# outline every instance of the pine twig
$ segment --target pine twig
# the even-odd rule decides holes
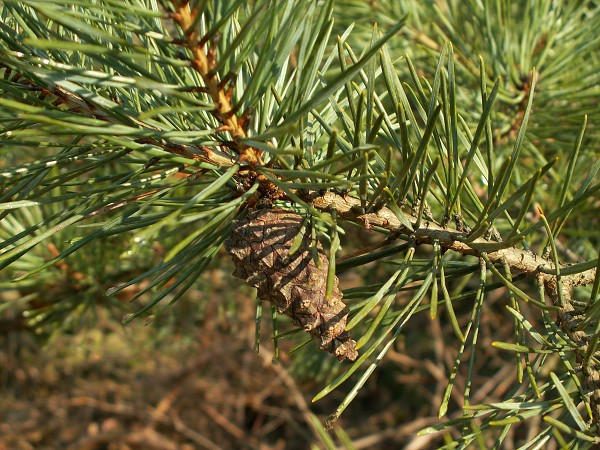
[[[553,263],[527,251],[512,247],[486,252],[485,245],[492,246],[499,243],[480,238],[476,239],[471,242],[464,242],[467,236],[466,232],[442,226],[430,221],[413,230],[408,229],[389,208],[384,207],[375,212],[367,213],[360,213],[361,200],[347,195],[341,195],[331,192],[324,193],[312,192],[302,198],[309,201],[314,208],[324,211],[335,209],[339,218],[362,223],[367,228],[375,226],[386,229],[396,234],[405,234],[413,236],[417,244],[432,244],[437,240],[443,248],[465,255],[481,256],[484,252],[494,264],[506,262],[512,269],[530,276],[541,274],[545,283],[556,277],[550,273],[554,268]],[[590,269],[578,274],[569,276],[563,276],[562,280],[571,279],[574,286],[591,284],[595,279],[596,269]],[[409,214],[405,214],[406,219],[413,224],[417,224],[417,218]]]
[[[57,98],[55,105],[63,105],[69,110],[88,117],[111,123],[120,123],[114,117],[106,113],[99,107],[77,95],[57,85],[40,85],[35,83],[22,74],[0,62],[0,69],[6,69],[12,76],[11,82],[21,85],[24,89],[39,92],[41,97],[51,95]],[[195,161],[202,161],[219,166],[231,166],[233,162],[232,158],[221,152],[216,151],[204,145],[192,145],[175,143],[163,139],[139,138],[134,141],[141,144],[149,144],[160,148],[169,153],[176,154]],[[159,131],[159,129],[134,118],[128,118],[141,128],[151,131]]]
[[[600,436],[600,362],[600,350],[595,353],[588,363],[586,363],[585,356],[589,348],[589,336],[579,328],[585,317],[577,312],[572,302],[573,288],[578,284],[572,276],[558,278],[550,275],[543,280],[546,292],[554,304],[559,306],[557,324],[569,337],[575,343],[578,350],[575,354],[583,387],[590,395],[593,421]]]
[[[376,226],[386,229],[395,234],[406,234],[411,236],[417,244],[432,244],[436,240],[445,250],[451,250],[464,255],[487,256],[491,262],[507,264],[511,269],[522,273],[530,277],[536,277],[543,285],[554,305],[559,307],[557,324],[576,344],[578,349],[575,353],[582,384],[590,396],[594,424],[600,431],[600,366],[592,361],[587,365],[583,359],[588,347],[588,338],[585,332],[579,330],[579,325],[584,318],[575,314],[575,309],[571,302],[573,287],[592,284],[596,276],[596,269],[589,269],[580,273],[561,276],[559,284],[556,276],[554,263],[527,251],[512,247],[486,252],[484,248],[498,244],[482,238],[475,239],[471,242],[464,242],[467,233],[450,228],[445,228],[431,221],[423,223],[413,230],[407,228],[390,209],[384,207],[375,212],[362,213],[360,199],[331,192],[321,193],[312,192],[302,198],[314,207],[323,211],[335,210],[338,218],[362,223],[366,228]],[[416,217],[406,214],[406,219],[412,224],[419,223]]]
[[[234,149],[240,157],[252,165],[262,163],[260,151],[244,144],[240,140],[246,137],[243,120],[239,120],[232,106],[230,98],[224,88],[224,84],[213,70],[216,66],[216,59],[213,47],[216,43],[214,39],[209,48],[205,50],[206,43],[204,37],[200,36],[193,24],[196,23],[196,16],[200,13],[196,7],[192,9],[187,1],[175,2],[177,10],[171,16],[185,34],[185,46],[191,51],[193,59],[192,65],[202,78],[205,84],[207,92],[216,106],[215,115],[232,137]]]

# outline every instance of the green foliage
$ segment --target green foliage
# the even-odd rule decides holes
[[[232,221],[245,206],[263,203],[294,210],[307,217],[307,236],[322,241],[329,251],[328,290],[337,272],[356,271],[366,282],[343,291],[351,312],[347,328],[356,339],[360,357],[341,372],[303,347],[297,360],[327,370],[328,384],[314,399],[322,398],[346,382],[355,383],[330,419],[331,423],[350,405],[384,357],[420,316],[452,324],[453,365],[447,368],[447,385],[438,408],[440,418],[459,410],[455,418],[424,429],[421,434],[453,430],[455,439],[447,447],[487,444],[499,448],[510,429],[543,414],[545,427],[524,448],[535,448],[550,440],[575,448],[591,448],[598,443],[600,388],[591,381],[599,369],[600,309],[598,270],[600,108],[600,7],[589,1],[346,2],[291,0],[276,2],[164,1],[159,5],[150,0],[57,2],[5,0],[0,15],[0,119],[1,123],[0,262],[2,289],[18,289],[26,294],[19,302],[39,332],[58,332],[76,325],[100,288],[111,305],[124,295],[143,304],[123,321],[161,312],[184,295],[216,258],[217,264]],[[514,367],[515,385],[501,401],[471,403],[480,357],[486,352],[498,352]],[[503,292],[502,320],[512,322],[512,340],[483,347],[479,334],[489,295]],[[364,228],[370,233],[367,245],[354,239]],[[378,266],[372,281],[367,281],[373,262]]]

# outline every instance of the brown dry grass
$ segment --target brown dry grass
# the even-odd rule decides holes
[[[253,351],[255,305],[245,290],[218,271],[207,275],[212,288],[210,294],[193,290],[155,321],[145,325],[142,318],[123,328],[118,314],[99,307],[97,323],[71,335],[60,335],[45,345],[27,328],[0,326],[0,450],[24,449],[166,449],[292,449],[325,448],[309,423],[312,412],[322,421],[334,411],[352,383],[313,405],[309,401],[325,384],[310,374],[312,369],[302,366],[303,359],[285,353],[299,340],[281,341],[280,363],[273,366],[269,322],[264,318],[260,354]],[[343,446],[336,433],[331,433],[339,448],[373,449],[404,448],[411,450],[434,448],[443,443],[443,435],[416,437],[418,430],[437,422],[437,411],[457,349],[449,324],[422,314],[414,318],[399,345],[393,349],[337,423],[351,438],[353,447]],[[473,403],[499,399],[512,385],[515,370],[492,349],[478,356],[472,396]],[[480,347],[490,349],[492,340],[510,339],[512,325],[501,315],[503,292],[490,294],[480,328]],[[465,374],[458,377],[450,417],[458,417]],[[536,434],[535,421],[519,436],[508,436],[505,448]],[[459,315],[462,327],[469,316],[470,304]],[[341,283],[354,284],[349,273]],[[318,356],[328,362],[332,356],[324,353]],[[0,322],[9,323],[6,312]]]

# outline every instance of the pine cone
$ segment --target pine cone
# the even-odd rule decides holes
[[[280,209],[261,209],[250,211],[234,221],[232,232],[225,245],[234,262],[236,268],[233,275],[243,279],[250,285],[258,289],[258,298],[274,303],[278,311],[292,318],[294,322],[317,339],[320,348],[333,354],[341,361],[347,359],[354,361],[359,354],[355,349],[356,343],[345,330],[348,310],[342,299],[337,277],[330,298],[326,299],[326,287],[328,260],[320,244],[318,246],[318,254],[321,268],[317,267],[311,253],[310,236],[304,237],[299,248],[292,256],[288,254],[294,238],[301,232],[303,221],[302,216]]]

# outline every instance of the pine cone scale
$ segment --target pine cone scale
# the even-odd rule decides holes
[[[294,322],[312,335],[317,341],[320,348],[333,354],[340,360],[355,360],[358,354],[355,348],[355,342],[345,330],[348,313],[348,309],[342,300],[342,295],[336,278],[331,296],[327,299],[326,290],[328,259],[319,243],[317,247],[319,260],[318,266],[313,259],[309,237],[304,237],[299,247],[291,256],[289,252],[295,238],[302,230],[303,218],[299,215],[279,209],[261,209],[251,211],[234,221],[231,234],[225,245],[234,262],[236,268],[232,275],[243,279],[250,285],[257,288],[258,299],[271,301],[279,312],[292,318]]]

